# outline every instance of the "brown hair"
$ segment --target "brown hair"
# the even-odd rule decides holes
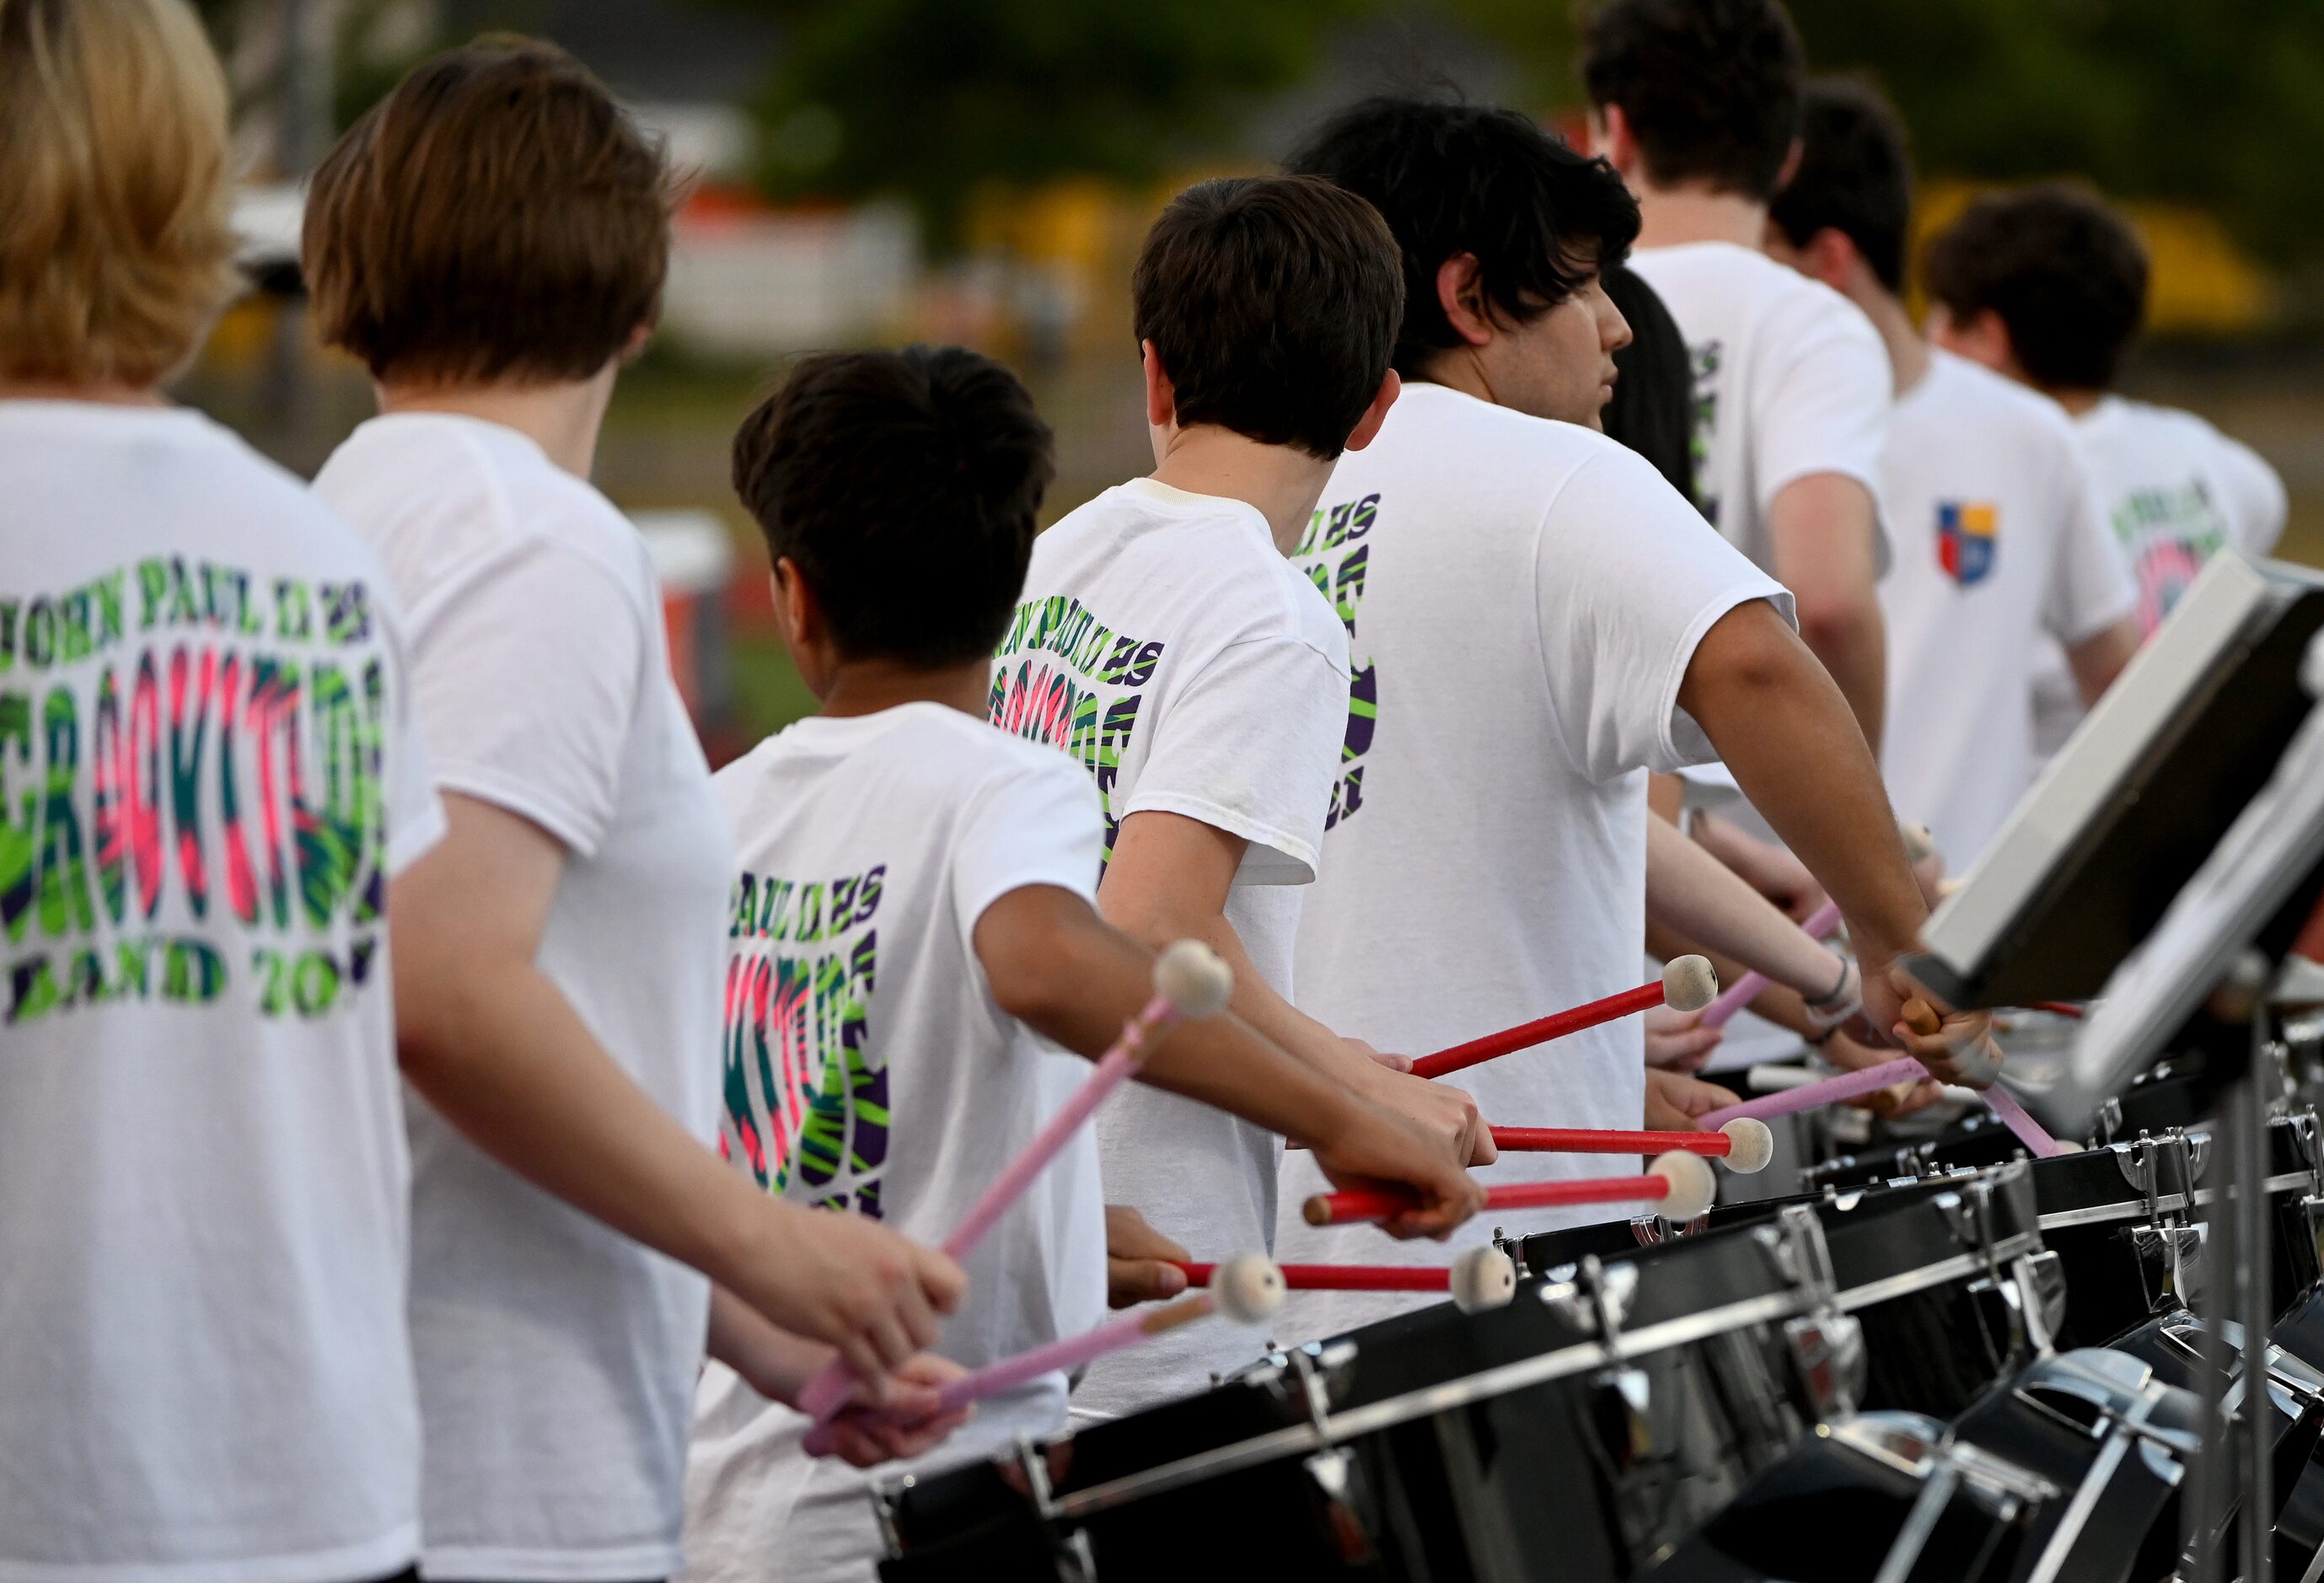
[[[150,387],[189,359],[231,290],[234,242],[228,216],[227,97],[219,66],[199,24],[180,0],[0,0],[0,376],[28,381]]]
[[[319,334],[364,362],[376,378],[423,383],[586,379],[620,354],[636,330],[655,318],[667,266],[671,188],[663,155],[587,70],[555,47],[521,39],[493,39],[441,54],[416,68],[349,130],[316,173],[306,212],[302,251]]]
[[[1204,181],[1175,198],[1148,233],[1132,276],[1135,334],[1151,342],[1174,386],[1179,424],[1212,423],[1262,443],[1292,446],[1321,460],[1337,457],[1387,375],[1404,311],[1404,281],[1401,252],[1387,224],[1367,200],[1314,176]]]

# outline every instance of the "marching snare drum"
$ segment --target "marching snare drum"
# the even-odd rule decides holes
[[[2043,1247],[2030,1173],[2023,1162],[1953,1178],[1720,1208],[1705,1219],[1711,1229],[1751,1224],[1784,1209],[1812,1212],[1820,1221],[1831,1265],[1836,1306],[1861,1323],[1866,1375],[1859,1404],[1949,1416],[1965,1407],[1996,1379],[2049,1344],[2066,1293],[2060,1273]],[[1587,1254],[1615,1248],[1622,1239],[1668,1238],[1667,1223],[1642,1219],[1526,1237],[1509,1247],[1522,1269],[1547,1275]]]
[[[1508,1307],[1466,1315],[1446,1303],[1278,1355],[1199,1395],[1079,1431],[1010,1459],[880,1491],[890,1552],[886,1579],[1056,1575],[1059,1561],[1100,1583],[1183,1578],[1192,1566],[1211,1583],[1243,1578],[1631,1578],[1655,1560],[1785,1452],[1810,1423],[1845,1409],[1855,1326],[1833,1309],[1824,1239],[1813,1215],[1794,1211],[1750,1226],[1580,1262],[1555,1279],[1526,1279]],[[1187,1540],[1211,1541],[1192,1558]]]

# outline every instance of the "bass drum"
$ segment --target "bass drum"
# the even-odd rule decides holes
[[[1633,1578],[1662,1558],[1826,1415],[1844,1411],[1856,1354],[1853,1324],[1832,1309],[1821,1235],[1813,1215],[1800,1214],[1580,1264],[1560,1279],[1526,1278],[1508,1308],[1467,1315],[1447,1303],[1280,1355],[1203,1394],[1096,1426],[1006,1461],[881,1487],[890,1581],[1078,1576],[1114,1583],[1347,1578]]]
[[[1807,1212],[1817,1218],[1831,1260],[1836,1306],[1860,1322],[1866,1363],[1860,1405],[1950,1417],[2050,1342],[2067,1302],[2061,1273],[2043,1247],[2030,1172],[2023,1162],[1943,1180],[1721,1207],[1696,1225],[1711,1229],[1756,1224],[1773,1214]],[[1588,1254],[1610,1252],[1624,1242],[1693,1235],[1649,1218],[1543,1234],[1506,1245],[1522,1269],[1552,1275]]]

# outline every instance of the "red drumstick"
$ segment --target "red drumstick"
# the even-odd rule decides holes
[[[1657,981],[1437,1052],[1416,1060],[1411,1070],[1416,1075],[1432,1079],[1663,1004],[1685,1011],[1701,1010],[1717,993],[1717,975],[1707,959],[1689,954],[1672,960]]]
[[[2028,1009],[2039,1010],[2074,1020],[2083,1020],[2087,1015],[2085,1008],[2074,1003],[2052,1000],[2038,1000],[2030,1003]]]
[[[1658,1156],[1646,1175],[1499,1184],[1486,1190],[1486,1210],[1571,1206],[1626,1201],[1661,1202],[1665,1218],[1683,1222],[1706,1212],[1715,1195],[1715,1180],[1710,1167],[1697,1155],[1675,1150]],[[1362,1221],[1384,1221],[1414,1206],[1416,1201],[1407,1193],[1373,1190],[1351,1190],[1315,1195],[1304,1201],[1303,1216],[1308,1224],[1318,1227]]]
[[[1772,1157],[1773,1139],[1765,1124],[1746,1118],[1729,1122],[1717,1130],[1674,1131],[1494,1127],[1489,1129],[1498,1151],[1518,1153],[1527,1152],[1644,1155],[1675,1150],[1727,1160],[1730,1171],[1750,1174],[1763,1169]]]
[[[1277,1266],[1286,1288],[1294,1291],[1389,1291],[1448,1293],[1466,1312],[1505,1304],[1515,1293],[1515,1265],[1498,1248],[1488,1245],[1471,1247],[1457,1256],[1450,1267],[1419,1266],[1286,1265]],[[1171,1261],[1186,1275],[1191,1286],[1208,1285],[1217,1266],[1204,1262]]]

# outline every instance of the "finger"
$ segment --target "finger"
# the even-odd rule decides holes
[[[915,1339],[899,1314],[892,1312],[883,1316],[868,1328],[868,1336],[880,1365],[877,1371],[879,1392],[876,1401],[883,1405],[893,1389],[886,1376],[889,1371],[901,1366],[922,1348],[923,1344]]]
[[[1473,1127],[1464,1164],[1471,1166],[1493,1164],[1498,1158],[1498,1148],[1492,1138],[1489,1127],[1480,1123]]]
[[[965,1274],[952,1258],[936,1250],[917,1249],[919,1257],[918,1284],[925,1299],[936,1311],[946,1314],[954,1312],[965,1291],[967,1281]]]
[[[898,1320],[913,1343],[911,1350],[916,1354],[934,1346],[941,1335],[941,1320],[921,1292],[915,1288],[908,1287],[901,1294],[898,1308]]]
[[[1185,1292],[1187,1283],[1185,1274],[1175,1265],[1155,1260],[1116,1259],[1110,1260],[1108,1284],[1111,1306],[1121,1307],[1174,1297]]]
[[[1691,1096],[1688,1108],[1690,1117],[1699,1117],[1711,1111],[1739,1103],[1739,1095],[1723,1087],[1711,1082],[1700,1082],[1697,1092]]]
[[[887,1367],[875,1343],[867,1331],[850,1331],[831,1341],[857,1379],[856,1390],[865,1400],[875,1402],[879,1399]]]
[[[1371,1058],[1392,1072],[1406,1073],[1411,1072],[1414,1064],[1412,1056],[1374,1050],[1371,1054]]]

